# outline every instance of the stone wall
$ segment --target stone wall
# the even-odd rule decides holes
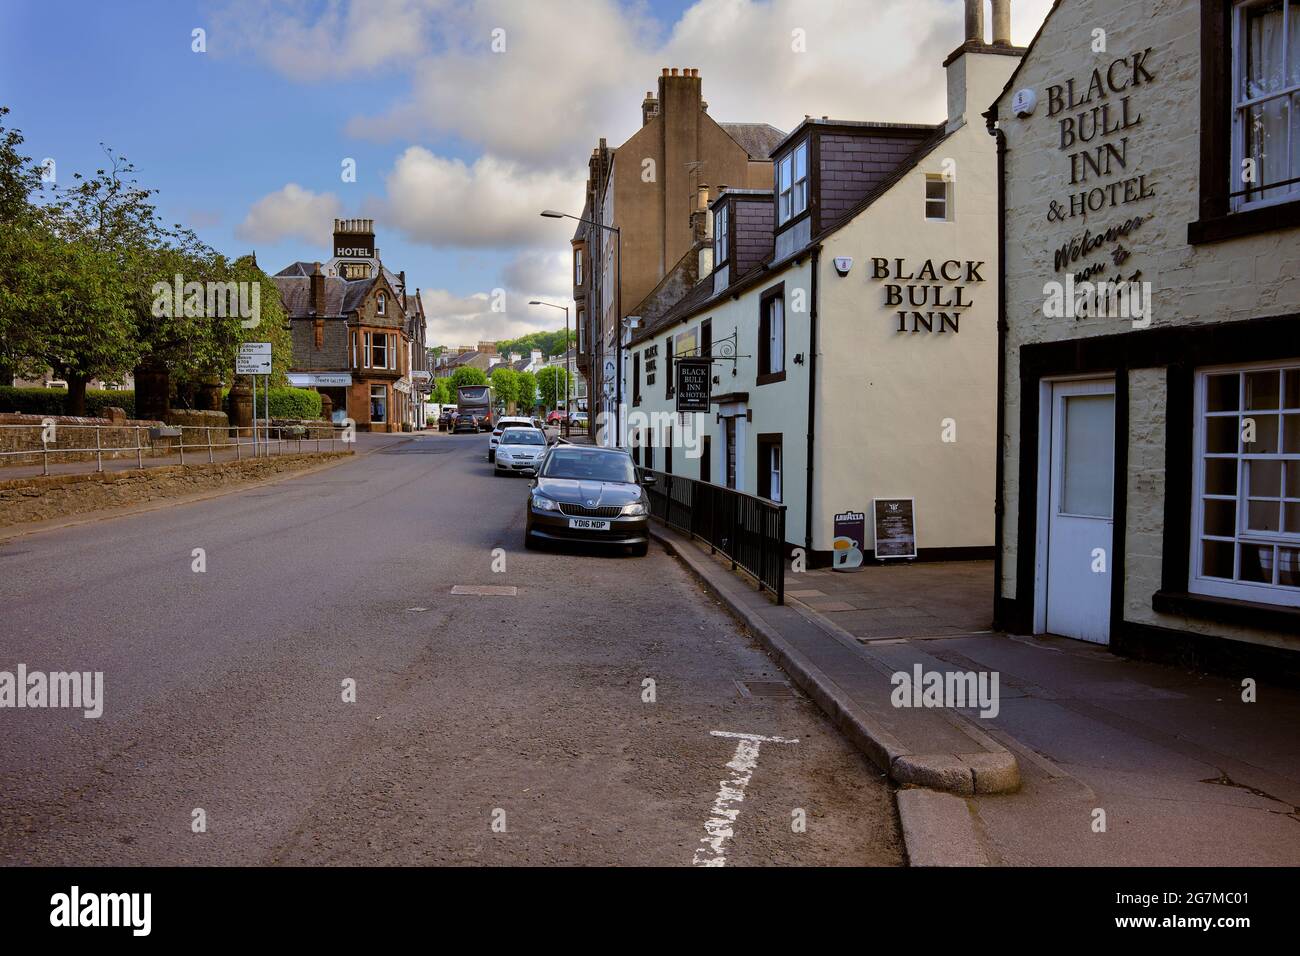
[[[108,451],[103,453],[104,460],[136,457],[137,442],[145,446],[144,457],[166,453],[160,449],[156,452],[150,446],[149,429],[160,424],[156,421],[126,419],[116,422],[108,418],[65,416],[49,416],[3,413],[0,417],[0,452],[38,450],[31,454],[0,456],[0,467],[22,465],[41,464],[42,434],[48,421],[54,424],[52,439],[45,445],[51,450],[77,448],[96,448],[96,426],[100,426],[99,440],[102,447],[108,449],[133,449],[129,451]],[[96,452],[74,452],[60,451],[58,455],[50,454],[50,463],[96,460]]]
[[[302,469],[350,455],[351,450],[314,454],[292,454],[240,461],[180,466],[172,465],[124,471],[41,477],[0,481],[0,527],[124,507],[146,501],[197,494]]]

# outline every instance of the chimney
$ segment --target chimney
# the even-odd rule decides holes
[[[512,364],[520,361],[522,357],[521,353],[517,352],[510,352],[509,357],[510,361]]]
[[[315,316],[323,317],[326,311],[325,294],[325,278],[321,270],[321,263],[316,261],[309,280],[310,292],[310,307]]]
[[[1000,46],[1011,46],[1010,0],[992,0],[993,44]]]
[[[647,125],[653,117],[658,114],[658,101],[651,90],[647,92],[642,104],[642,110],[643,126]]]
[[[984,0],[965,0],[965,42],[983,43],[985,35],[984,18]]]
[[[711,218],[709,212],[709,186],[704,183],[697,184],[696,200],[690,217],[691,223],[693,240],[697,242],[705,241],[711,237]]]
[[[542,358],[542,351],[538,348],[531,349],[531,362],[533,365],[537,365],[541,364]]]

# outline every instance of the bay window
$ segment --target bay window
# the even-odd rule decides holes
[[[808,195],[808,141],[804,140],[778,161],[777,176],[778,206],[777,226],[786,223],[806,210]]]

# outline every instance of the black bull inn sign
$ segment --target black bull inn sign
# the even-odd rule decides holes
[[[940,261],[927,258],[918,268],[909,267],[904,258],[872,258],[871,276],[873,280],[884,282],[884,306],[897,311],[897,332],[958,333],[961,310],[971,308],[973,303],[967,296],[967,286],[986,281],[980,271],[985,265],[984,261],[950,259]]]

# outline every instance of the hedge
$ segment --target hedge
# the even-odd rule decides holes
[[[29,388],[0,386],[0,412],[17,412],[26,414],[59,416],[66,414],[67,391],[63,389],[33,387]],[[135,416],[135,394],[133,390],[109,390],[87,389],[85,403],[87,416],[100,417],[105,407],[119,407],[125,410],[129,419]]]
[[[317,420],[321,418],[322,412],[321,395],[317,391],[291,387],[280,387],[270,389],[270,412],[272,418]],[[258,412],[261,413],[262,399],[259,389]]]

